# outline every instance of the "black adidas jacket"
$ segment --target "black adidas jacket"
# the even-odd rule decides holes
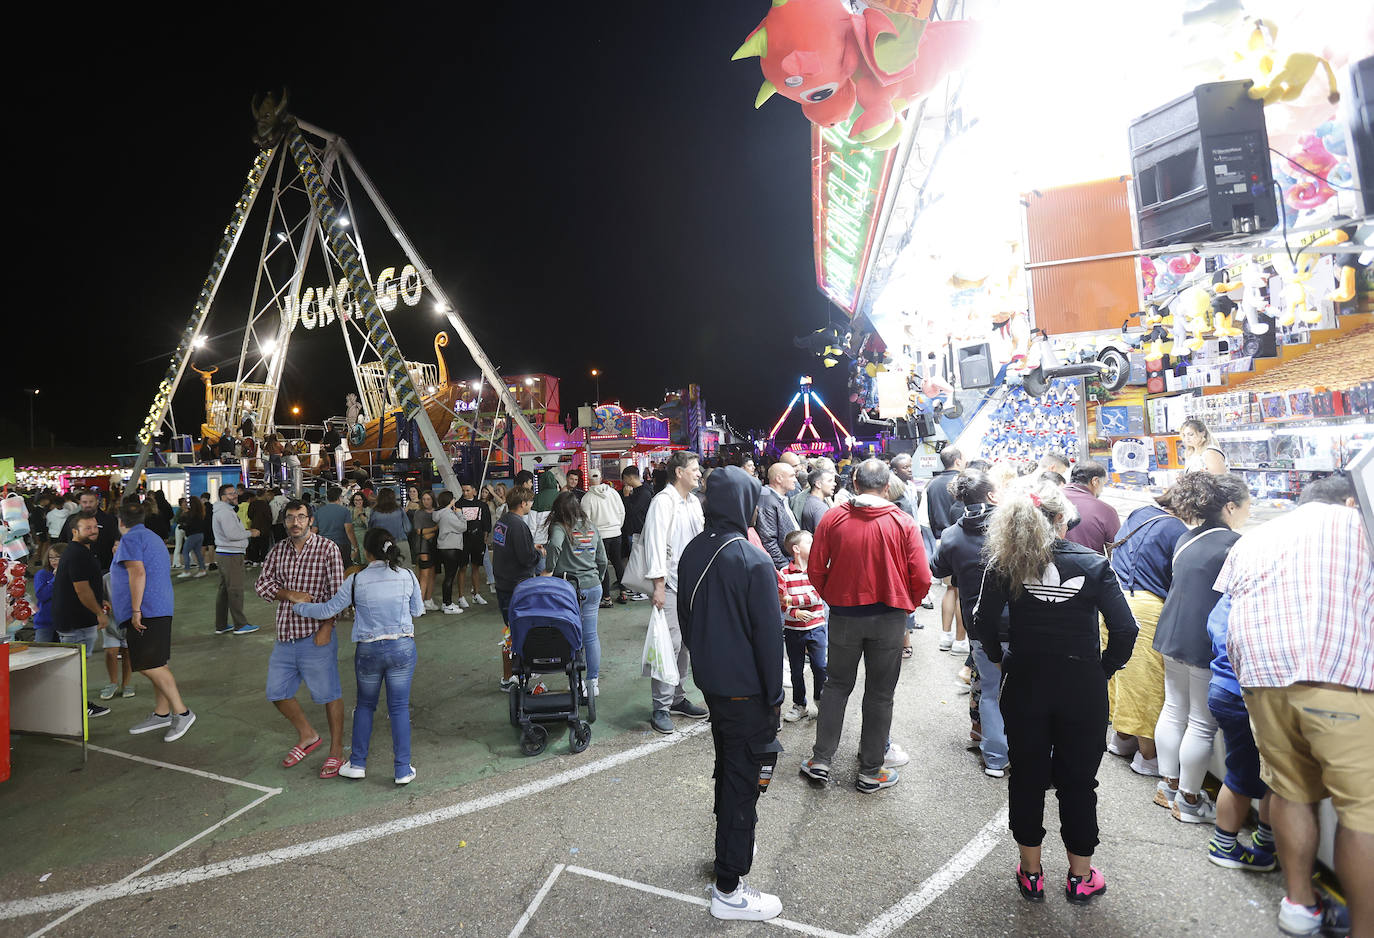
[[[975,637],[982,641],[989,658],[997,663],[1003,655],[998,639],[998,622],[1004,609],[1009,609],[1009,653],[1014,657],[1049,656],[1101,661],[1104,672],[1109,675],[1124,667],[1131,655],[1138,629],[1133,616],[1106,557],[1089,549],[1061,539],[1055,542],[1051,563],[1038,582],[1027,583],[1013,599],[1007,579],[990,568],[984,578],[972,628]],[[1106,622],[1108,641],[1105,651],[1100,651],[1098,612]]]

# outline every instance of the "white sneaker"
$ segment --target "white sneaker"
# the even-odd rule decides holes
[[[351,779],[362,779],[366,777],[366,772],[365,767],[359,767],[355,766],[349,761],[340,767],[338,771],[339,776]]]
[[[487,605],[488,601],[478,593],[474,592],[471,597],[473,603],[480,605]]]
[[[812,702],[808,702],[807,707],[807,716],[813,719],[817,718],[819,713],[818,703]]]
[[[460,606],[464,609],[470,608],[470,605],[468,601],[465,597],[460,596],[458,602]]]
[[[442,605],[441,611],[447,615],[461,614],[463,610],[461,606],[451,603]]]
[[[721,894],[714,884],[711,887],[710,913],[717,919],[762,921],[777,917],[783,911],[780,899],[775,895],[760,892],[741,880],[735,891],[727,894]]]
[[[1138,774],[1149,777],[1162,777],[1159,771],[1157,758],[1148,760],[1144,759],[1141,753],[1137,751],[1130,764],[1130,768]]]
[[[1106,745],[1106,751],[1114,755],[1130,758],[1138,751],[1138,743],[1134,737],[1127,737],[1113,731]]]
[[[184,571],[186,572],[179,573],[177,577],[179,579],[183,579],[190,578],[194,575],[189,571]]]
[[[592,697],[599,696],[599,678],[591,678],[586,680],[586,683]]]
[[[1208,793],[1204,791],[1198,795],[1199,801],[1195,804],[1189,803],[1181,791],[1172,802],[1171,812],[1175,819],[1185,823],[1204,824],[1212,824],[1216,818],[1216,807]]]
[[[967,656],[970,651],[970,642],[966,639],[953,642],[950,648],[951,653],[958,655],[962,655]]]
[[[886,767],[899,767],[909,764],[909,757],[905,750],[893,740],[889,745],[885,753],[883,765]]]
[[[439,606],[432,598],[424,600],[424,607],[426,611],[439,611]]]
[[[193,578],[201,578],[207,576],[209,570],[200,570],[195,573]]]
[[[808,708],[804,705],[794,704],[783,715],[783,720],[789,723],[794,723],[805,719],[808,715]]]
[[[938,649],[941,651],[949,651],[953,644],[953,631],[943,631],[939,640]]]

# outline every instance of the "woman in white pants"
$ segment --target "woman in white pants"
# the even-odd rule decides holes
[[[1197,525],[1180,538],[1174,550],[1172,584],[1162,610],[1152,647],[1164,657],[1166,698],[1154,732],[1161,780],[1154,796],[1155,803],[1170,809],[1175,819],[1189,823],[1213,823],[1216,808],[1201,786],[1211,758],[1217,724],[1207,705],[1213,653],[1205,622],[1221,595],[1212,588],[1222,565],[1250,513],[1250,492],[1238,476],[1194,473],[1186,475],[1174,486],[1176,512],[1185,522]]]

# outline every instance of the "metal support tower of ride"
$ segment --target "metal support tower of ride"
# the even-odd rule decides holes
[[[824,442],[814,424],[811,409],[812,399],[830,419],[835,437],[837,450],[843,449],[845,440],[850,435],[848,430],[822,400],[812,385],[812,380],[808,375],[800,378],[800,387],[777,422],[771,430],[766,439],[775,445],[778,433],[800,400],[803,404],[803,421],[795,440],[795,444],[806,445],[805,435],[809,432],[817,443]]]
[[[267,431],[275,426],[274,412],[290,341],[300,311],[295,305],[310,257],[317,242],[332,286],[336,271],[340,278],[329,317],[339,320],[361,401],[367,401],[358,371],[370,354],[381,361],[396,402],[418,427],[430,454],[442,454],[442,446],[377,297],[343,168],[350,169],[450,326],[460,338],[515,425],[538,450],[544,445],[511,394],[506,384],[465,323],[342,138],[305,123],[286,112],[286,103],[269,95],[253,110],[258,124],[253,140],[261,147],[211,265],[211,269],[137,437],[141,446],[132,477],[137,481],[150,458],[154,437],[170,418],[171,402],[201,338],[216,294],[274,158],[278,159],[249,311],[224,421],[232,429],[242,408],[241,389],[253,388],[258,394],[258,425]],[[447,459],[435,459],[446,488],[458,485]],[[452,418],[481,438],[488,437],[457,413]],[[305,134],[325,141],[313,146]]]

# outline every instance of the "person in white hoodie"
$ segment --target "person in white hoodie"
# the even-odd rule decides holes
[[[590,522],[595,526],[605,546],[611,562],[603,578],[603,597],[600,603],[600,608],[610,608],[613,604],[611,593],[612,582],[611,569],[615,571],[614,583],[619,589],[615,602],[625,604],[628,600],[621,578],[626,567],[620,539],[625,517],[624,505],[619,493],[609,484],[604,482],[600,469],[593,469],[589,474],[590,487],[581,499],[581,505]]]

